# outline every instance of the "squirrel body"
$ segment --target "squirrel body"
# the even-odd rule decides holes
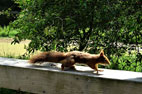
[[[93,69],[95,69],[97,71],[97,75],[99,71],[103,71],[104,70],[99,70],[98,68],[98,64],[106,65],[110,64],[110,62],[108,58],[104,55],[104,51],[102,50],[99,54],[95,55],[96,54],[91,54],[83,52],[77,51],[73,51],[65,53],[61,52],[44,52],[34,56],[28,61],[33,64],[39,62],[47,62],[45,61],[50,62],[61,63],[62,65],[61,64],[61,68],[63,71],[65,66],[66,67],[74,68],[74,66],[72,66],[76,63],[81,63],[86,64]]]

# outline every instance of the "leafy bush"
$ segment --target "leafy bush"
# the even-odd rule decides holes
[[[110,64],[109,68],[114,69],[126,70],[131,71],[142,72],[142,62],[141,64],[142,60],[142,54],[140,53],[136,54],[138,55],[135,54],[127,56],[118,56],[120,57],[116,56],[112,56],[111,59],[111,66]]]
[[[5,27],[0,27],[0,37],[8,37],[12,38],[15,37],[15,36],[18,32],[12,28],[11,28],[8,26],[3,26]]]

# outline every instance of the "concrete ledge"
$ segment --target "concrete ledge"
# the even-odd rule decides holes
[[[93,70],[88,67],[78,66],[76,66],[77,71],[61,71],[60,68],[60,64],[54,64],[48,63],[50,64],[44,63],[43,65],[39,66],[35,66],[28,64],[26,60],[13,59],[5,58],[0,58],[0,88],[6,88],[24,91],[33,93],[42,94],[140,94],[142,91],[142,73],[125,71],[114,70],[104,69],[104,72],[100,72],[100,75],[95,75],[97,74],[93,72]]]

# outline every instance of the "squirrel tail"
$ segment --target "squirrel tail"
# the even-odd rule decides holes
[[[45,52],[41,53],[30,58],[29,63],[32,63],[33,64],[37,62],[41,62],[46,61],[46,60],[48,53],[49,52]]]
[[[61,52],[43,52],[39,54],[34,56],[31,58],[30,57],[29,63],[35,64],[34,63],[38,62],[42,63],[40,62],[53,62],[58,63],[66,58],[66,54]]]

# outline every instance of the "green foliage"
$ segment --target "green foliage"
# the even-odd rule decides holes
[[[18,32],[12,28],[11,28],[8,26],[3,26],[5,27],[0,27],[0,37],[8,37],[12,38],[15,37],[15,36]]]
[[[142,60],[142,54],[140,53],[136,54],[138,55],[123,56],[118,56],[120,57],[116,56],[112,56],[111,59],[111,66],[110,64],[109,68],[114,69],[126,70],[131,71],[142,72],[142,62],[141,64]]]

